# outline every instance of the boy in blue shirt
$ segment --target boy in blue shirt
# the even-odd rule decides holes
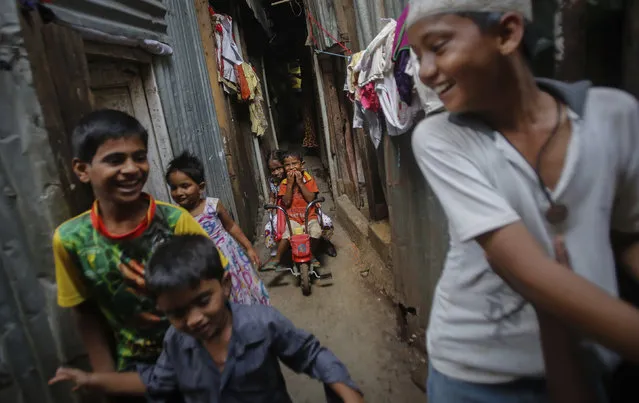
[[[179,392],[187,403],[210,401],[225,403],[253,402],[258,403],[291,403],[279,363],[279,359],[296,372],[303,372],[325,384],[328,402],[363,403],[362,395],[354,384],[343,364],[312,335],[294,327],[292,323],[272,307],[238,305],[228,302],[231,282],[208,238],[198,235],[175,236],[159,247],[147,265],[145,276],[147,289],[156,299],[158,309],[166,314],[172,325],[165,338],[163,352],[155,365],[138,365],[138,372],[118,373],[88,373],[75,369],[61,368],[50,382],[71,381],[79,388],[96,389],[108,394],[129,395],[146,395],[149,402],[167,402]]]

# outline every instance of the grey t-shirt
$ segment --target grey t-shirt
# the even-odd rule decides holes
[[[549,206],[533,169],[502,135],[472,120],[444,113],[425,119],[414,131],[413,148],[418,163],[429,184],[437,195],[447,215],[451,242],[443,273],[436,288],[427,336],[430,361],[438,371],[461,380],[484,383],[506,382],[521,377],[543,376],[544,368],[537,321],[533,308],[528,304],[493,272],[475,238],[480,235],[521,220],[543,248],[552,256],[552,240],[555,229],[546,222],[544,215]],[[639,108],[636,100],[624,92],[606,88],[590,88],[589,83],[566,84],[549,80],[539,80],[539,86],[568,103],[573,129],[563,171],[556,189],[551,192],[553,199],[568,206],[569,216],[562,229],[574,271],[616,297],[617,287],[613,256],[609,239],[610,228],[631,233],[639,230]],[[608,363],[616,359],[610,352],[599,349]]]

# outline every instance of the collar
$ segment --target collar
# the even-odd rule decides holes
[[[99,205],[98,200],[95,201],[90,212],[91,221],[94,228],[102,235],[113,240],[121,240],[140,237],[148,227],[155,215],[156,209],[156,204],[154,198],[150,195],[142,192],[142,197],[149,200],[149,206],[146,215],[143,220],[139,223],[137,227],[128,233],[124,234],[118,234],[118,235],[109,233],[99,213]]]
[[[589,90],[592,86],[591,82],[586,80],[573,83],[567,83],[551,79],[543,78],[536,78],[538,87],[556,97],[568,105],[569,108],[581,118],[583,118],[585,113],[585,108]],[[449,121],[461,126],[468,126],[485,132],[490,135],[494,131],[484,124],[473,118],[463,114],[450,113],[449,117]]]

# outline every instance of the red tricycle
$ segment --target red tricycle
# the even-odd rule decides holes
[[[315,271],[311,265],[313,258],[311,247],[311,240],[308,229],[308,220],[309,214],[312,208],[319,203],[323,203],[326,199],[322,197],[314,200],[308,204],[305,211],[304,228],[302,234],[294,234],[287,211],[281,206],[268,204],[263,207],[267,210],[278,210],[283,212],[290,235],[291,233],[290,242],[293,264],[293,268],[284,268],[275,270],[278,272],[289,271],[299,280],[303,295],[307,296],[311,294],[311,277],[318,279],[329,279],[333,276],[329,273],[320,275]]]

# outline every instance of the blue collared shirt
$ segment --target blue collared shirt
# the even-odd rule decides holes
[[[325,384],[343,383],[357,390],[344,365],[311,334],[296,327],[278,311],[270,306],[254,305],[240,305],[229,303],[233,318],[233,329],[224,371],[220,372],[206,349],[194,338],[171,327],[165,336],[163,352],[154,366],[138,366],[139,374],[147,389],[147,400],[153,403],[169,403],[178,391],[183,397],[185,403],[238,403],[242,402],[261,403],[291,403],[279,362],[280,360],[297,373],[303,372]],[[325,386],[328,402],[342,402],[330,389]]]

